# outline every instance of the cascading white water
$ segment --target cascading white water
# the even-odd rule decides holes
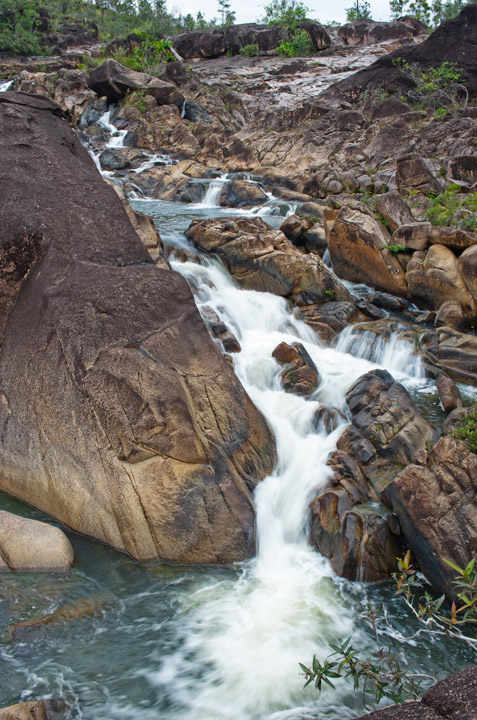
[[[287,717],[287,710],[297,705],[330,705],[330,695],[325,694],[317,700],[316,692],[304,693],[298,662],[309,662],[315,652],[322,660],[330,651],[328,643],[352,635],[365,645],[364,638],[354,625],[353,611],[342,594],[327,561],[314,552],[307,542],[307,518],[309,501],[314,492],[325,483],[330,473],[326,461],[345,425],[328,435],[312,430],[312,417],[320,402],[346,409],[345,394],[352,382],[375,365],[335,349],[322,347],[311,329],[291,315],[284,300],[273,295],[238,289],[224,268],[214,261],[206,260],[202,264],[173,262],[174,269],[182,273],[195,289],[199,307],[211,306],[239,339],[242,350],[233,357],[236,373],[255,404],[265,416],[275,435],[277,445],[278,463],[275,472],[258,485],[255,495],[257,519],[257,557],[245,566],[237,583],[221,581],[198,590],[189,600],[190,605],[181,620],[183,637],[182,649],[162,659],[159,671],[145,673],[151,683],[165,692],[170,683],[174,688],[174,707],[170,717],[192,720],[243,720]],[[280,382],[280,368],[272,357],[272,350],[282,341],[303,343],[319,370],[322,380],[313,398],[309,400],[284,392]],[[350,688],[342,682],[333,697],[338,706]],[[340,718],[353,717],[353,711],[340,708]]]
[[[106,146],[108,148],[120,148],[124,147],[124,139],[127,134],[127,130],[118,130],[115,125],[111,121],[111,109],[103,114],[98,120],[98,124],[104,127],[111,135],[111,136]]]
[[[425,379],[425,373],[420,355],[414,353],[411,344],[400,337],[398,332],[392,332],[388,338],[369,330],[360,333],[359,326],[350,326],[345,328],[339,337],[336,348],[340,352],[349,353],[358,358],[363,358],[385,367],[398,379],[409,377],[419,381]]]
[[[4,81],[0,82],[0,92],[4,92],[8,91],[13,83],[13,80],[7,80],[9,81]]]
[[[202,200],[198,205],[199,207],[208,208],[219,207],[219,201],[221,192],[224,185],[227,181],[227,177],[228,176],[224,175],[219,178],[210,181],[209,185],[204,196]]]

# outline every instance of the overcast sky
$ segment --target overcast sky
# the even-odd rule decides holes
[[[310,10],[308,17],[325,23],[334,20],[344,24],[346,17],[346,8],[352,6],[352,0],[305,0],[305,4]],[[219,15],[217,0],[168,0],[169,9],[175,8],[183,15],[190,13],[195,16],[200,10],[208,20]],[[231,7],[236,13],[236,22],[240,23],[257,21],[259,17],[263,15],[263,7],[267,4],[267,0],[260,0],[254,2],[239,0],[229,0]],[[388,20],[390,15],[388,0],[370,0],[373,20]]]

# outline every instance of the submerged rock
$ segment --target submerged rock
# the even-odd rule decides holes
[[[66,703],[62,700],[52,699],[50,700],[44,700],[23,702],[0,709],[0,720],[62,720],[66,714]]]
[[[0,364],[1,489],[48,512],[73,529],[96,538],[143,561],[157,558],[185,562],[230,562],[248,557],[254,551],[254,514],[250,490],[274,467],[275,451],[271,433],[208,334],[185,280],[178,274],[156,266],[132,226],[114,190],[100,178],[94,164],[51,101],[4,92],[0,96],[1,187],[6,189],[0,209],[2,228],[0,263],[5,272],[0,286],[2,354]],[[28,170],[28,190],[25,185],[25,166]]]

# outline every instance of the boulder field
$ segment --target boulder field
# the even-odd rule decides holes
[[[186,562],[230,562],[248,557],[254,550],[254,516],[251,493],[255,484],[274,468],[275,444],[267,426],[206,331],[186,282],[177,274],[155,264],[136,233],[115,191],[100,178],[91,158],[70,129],[59,107],[42,97],[4,92],[0,97],[1,189],[0,217],[2,222],[0,305],[2,309],[0,367],[1,489],[51,514],[67,526],[98,539],[143,561],[158,558]]]

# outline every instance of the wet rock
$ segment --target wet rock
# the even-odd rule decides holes
[[[305,250],[308,252],[313,253],[322,257],[326,251],[328,246],[327,245],[326,234],[323,226],[319,223],[315,223],[304,233],[303,238]]]
[[[406,279],[411,298],[415,303],[430,309],[437,309],[445,302],[449,300],[458,301],[466,315],[472,317],[476,314],[477,306],[475,300],[469,291],[460,270],[459,261],[450,249],[442,245],[431,245],[425,257],[419,256],[416,252],[407,266]]]
[[[449,412],[463,406],[462,397],[456,385],[453,380],[443,373],[439,373],[436,379],[436,384],[442,406],[445,412]]]
[[[356,306],[364,315],[372,320],[378,320],[387,317],[387,312],[365,299],[361,299],[356,302]]]
[[[34,637],[43,632],[56,627],[65,625],[85,618],[89,618],[97,614],[106,610],[111,598],[106,595],[95,596],[77,599],[68,604],[61,607],[49,614],[32,620],[28,620],[15,623],[6,627],[5,630],[10,640],[21,642],[30,641]]]
[[[245,181],[237,180],[225,183],[221,192],[220,197],[219,204],[224,207],[248,207],[262,204],[268,199],[266,193],[256,184]]]
[[[398,261],[386,247],[391,244],[391,238],[383,226],[373,218],[368,215],[344,206],[340,211],[328,236],[328,247],[333,268],[340,277],[358,283],[364,283],[379,290],[403,297],[408,297],[408,292],[405,280],[404,270]]]
[[[435,317],[435,325],[439,327],[446,326],[461,332],[466,330],[469,326],[469,319],[463,312],[461,305],[457,302],[453,300],[448,300],[441,305]]]
[[[426,448],[427,443],[432,442],[435,436],[435,432],[412,402],[407,391],[387,371],[375,370],[360,377],[349,390],[346,399],[352,414],[352,423],[338,441],[337,447],[349,453],[364,465],[382,459],[395,463],[408,464],[419,450]]]
[[[407,542],[415,557],[420,569],[438,592],[445,592],[448,597],[456,595],[452,583],[456,572],[443,561],[447,559],[465,568],[477,543],[477,516],[475,512],[475,498],[477,490],[477,455],[471,453],[465,442],[446,435],[441,438],[429,454],[426,466],[409,464],[386,489],[386,495],[398,517]]]
[[[408,223],[414,223],[414,218],[409,207],[400,194],[396,191],[391,191],[378,196],[376,204],[376,210],[385,220],[391,233],[395,232],[397,228]]]
[[[122,149],[117,150],[108,148],[101,153],[99,157],[102,169],[114,171],[127,169],[131,166],[131,162],[145,156],[136,150]]]
[[[23,702],[0,709],[0,720],[61,720],[65,717],[66,705],[64,700],[52,699],[50,700],[44,700]]]
[[[355,303],[344,301],[331,301],[325,304],[317,305],[305,305],[300,308],[300,313],[302,318],[319,336],[325,342],[329,342],[345,328],[350,324],[363,321],[366,319],[364,314],[360,312]]]
[[[45,523],[20,517],[5,511],[0,511],[0,570],[14,570],[28,572],[66,572],[72,565],[74,558],[73,550],[69,541],[66,536],[60,529]]]
[[[239,284],[247,288],[267,292],[290,298],[299,305],[323,303],[333,300],[348,300],[349,294],[339,280],[323,263],[319,265],[314,258],[299,253],[291,244],[282,232],[269,226],[260,218],[234,217],[216,218],[205,220],[194,220],[186,232],[186,236],[204,251],[219,255]]]
[[[130,91],[142,91],[146,94],[154,97],[158,105],[174,105],[181,107],[185,99],[182,94],[174,84],[165,82],[155,77],[128,69],[113,59],[109,59],[90,73],[88,87],[100,96],[106,96],[111,102],[116,102],[124,97]]]
[[[320,382],[318,371],[307,351],[301,343],[293,343],[293,346],[283,342],[274,349],[272,355],[280,365],[284,366],[281,375],[284,391],[303,396],[309,396],[317,388]]]
[[[386,579],[396,568],[396,558],[402,553],[399,538],[399,526],[391,514],[374,502],[375,497],[356,459],[342,451],[336,451],[328,461],[334,473],[330,481],[311,503],[310,541],[318,551],[328,557],[333,568],[338,575],[354,580],[367,581],[377,581]]]
[[[223,345],[225,351],[229,353],[241,352],[241,347],[236,337],[230,332],[225,324],[220,319],[216,312],[210,307],[201,308],[201,313],[213,336],[220,340]]]
[[[312,422],[313,428],[318,432],[325,432],[327,435],[334,431],[340,424],[346,422],[346,418],[342,412],[337,408],[321,405],[314,414]]]
[[[434,685],[425,693],[420,701],[408,702],[382,709],[362,717],[356,720],[475,720],[475,699],[477,692],[477,666],[472,666],[464,669],[448,677]]]
[[[406,310],[409,305],[407,302],[400,298],[395,297],[386,293],[378,292],[371,294],[368,298],[371,303],[380,308],[393,312],[402,312]]]
[[[399,191],[414,190],[427,194],[431,192],[440,193],[445,189],[443,183],[436,175],[438,168],[431,160],[423,158],[416,154],[410,154],[398,158],[396,162],[396,180]]]
[[[207,332],[186,282],[178,274],[156,266],[132,226],[114,190],[101,179],[91,158],[62,118],[60,108],[43,99],[2,92],[0,99],[1,186],[8,189],[8,199],[0,206],[2,257],[23,257],[24,238],[41,236],[23,265],[2,285],[2,302],[7,314],[0,364],[1,489],[53,515],[73,529],[96,538],[142,561],[157,558],[185,562],[229,562],[250,556],[254,548],[254,515],[250,489],[273,468],[276,453],[270,432]],[[28,188],[25,192],[23,162],[28,165]]]
[[[191,100],[187,100],[184,105],[183,114],[184,119],[188,120],[193,123],[200,123],[209,124],[213,123],[213,120],[209,113],[204,110],[199,103]]]

